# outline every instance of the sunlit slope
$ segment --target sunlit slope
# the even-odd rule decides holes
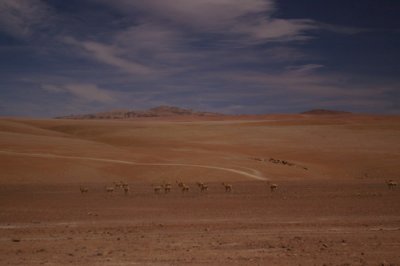
[[[0,153],[1,177],[4,182],[86,182],[123,180],[147,180],[151,182],[182,179],[192,181],[203,180],[212,181],[249,179],[247,176],[221,170],[198,167],[192,165],[219,167],[239,170],[272,180],[286,178],[389,178],[400,174],[400,168],[397,163],[400,158],[400,128],[398,119],[392,118],[375,120],[363,118],[317,119],[291,116],[290,120],[258,121],[167,122],[157,121],[25,120],[0,120],[0,150],[14,153]],[[148,165],[131,165],[122,163],[90,160],[90,158],[101,158],[150,164]],[[50,154],[80,158],[48,158],[31,156],[27,154]],[[291,165],[269,162],[271,158],[288,161]],[[153,163],[166,165],[149,165]]]

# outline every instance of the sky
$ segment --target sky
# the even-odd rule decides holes
[[[379,114],[400,114],[400,0],[329,0],[325,1],[307,0],[148,0],[0,0],[0,116],[50,117],[122,109],[137,110],[166,105],[231,114],[295,113],[317,108]]]

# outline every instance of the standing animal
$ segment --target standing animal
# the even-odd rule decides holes
[[[197,182],[196,184],[197,184],[201,192],[207,191],[208,189],[208,185],[205,184],[201,182]]]
[[[178,186],[178,187],[182,188],[184,185],[184,183],[180,181],[176,181],[176,182]]]
[[[115,190],[113,186],[106,186],[105,189],[107,193],[111,193],[115,191],[113,190]]]
[[[208,185],[204,184],[200,187],[201,192],[208,191]]]
[[[115,188],[118,189],[118,188],[122,188],[123,184],[123,182],[121,181],[117,182],[115,182],[113,183]]]
[[[172,185],[168,183],[164,184],[162,187],[164,188],[164,192],[167,193],[169,193],[171,191],[172,187]]]
[[[188,186],[184,184],[181,186],[182,193],[188,192],[190,190],[189,186]]]
[[[157,194],[159,194],[161,191],[162,187],[160,186],[155,186],[154,188],[154,192]]]
[[[278,185],[276,184],[271,184],[270,187],[271,192],[274,192],[278,187]]]
[[[386,183],[389,189],[395,189],[397,186],[397,182],[396,182],[393,180],[389,180],[387,181],[386,182]]]
[[[231,184],[227,184],[223,182],[222,185],[224,186],[225,190],[225,192],[231,192],[232,190],[232,185]]]
[[[128,194],[130,189],[128,185],[124,186],[123,185],[123,189],[126,196]]]

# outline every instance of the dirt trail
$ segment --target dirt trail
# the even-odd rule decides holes
[[[169,166],[190,167],[203,168],[207,169],[218,170],[237,174],[257,180],[268,181],[269,179],[261,175],[259,171],[247,168],[256,174],[253,174],[243,171],[231,168],[222,167],[207,165],[190,164],[176,163],[144,163],[127,161],[102,158],[89,157],[69,156],[51,154],[43,153],[23,153],[11,151],[1,151],[0,149],[0,154],[4,154],[20,156],[24,156],[46,158],[57,158],[79,160],[86,160],[102,162],[124,164],[142,166]]]

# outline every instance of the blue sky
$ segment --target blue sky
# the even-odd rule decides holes
[[[293,113],[315,108],[337,109],[358,112],[396,114],[400,112],[400,2],[390,0],[338,1],[292,0],[79,0],[0,0],[0,116],[22,116],[45,117],[120,109],[143,109],[160,105],[172,105],[200,110],[237,114],[248,113]]]

